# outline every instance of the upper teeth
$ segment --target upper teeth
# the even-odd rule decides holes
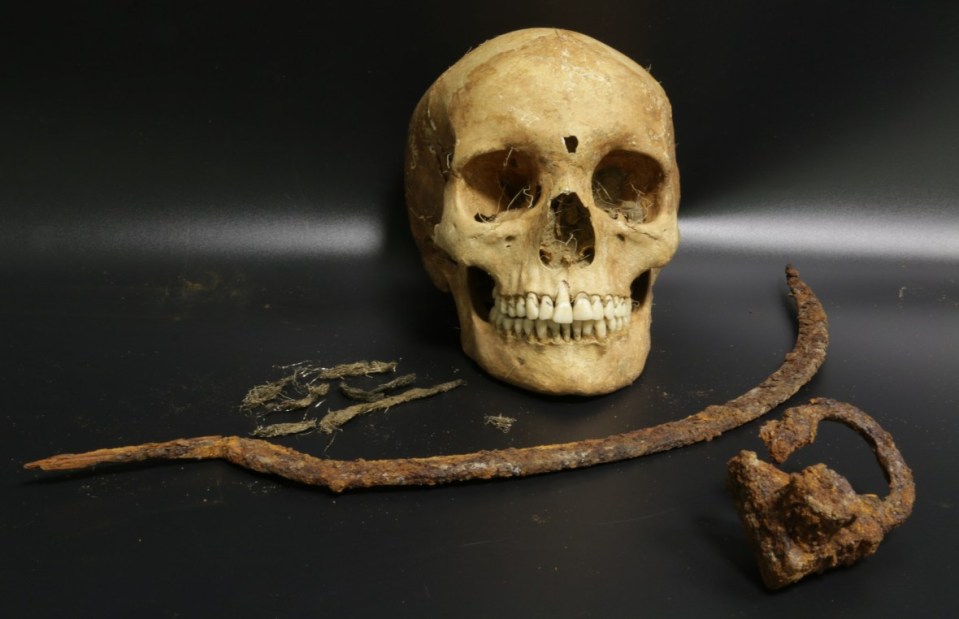
[[[630,297],[590,294],[578,292],[572,301],[567,283],[562,282],[555,297],[530,292],[516,295],[501,295],[495,290],[493,294],[493,305],[488,319],[501,333],[541,340],[572,339],[578,340],[587,337],[603,339],[610,333],[618,332],[628,326],[632,305]]]

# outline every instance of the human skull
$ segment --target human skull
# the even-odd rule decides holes
[[[412,231],[432,282],[455,297],[464,351],[491,375],[512,384],[542,393],[591,395],[611,392],[633,382],[642,371],[648,354],[653,282],[677,250],[679,188],[670,105],[660,85],[639,65],[606,45],[578,33],[553,29],[528,29],[502,35],[474,49],[439,77],[419,102],[411,119],[405,169],[407,202]]]

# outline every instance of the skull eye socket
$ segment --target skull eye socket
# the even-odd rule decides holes
[[[613,151],[605,156],[594,171],[592,179],[592,190],[594,203],[615,219],[622,215],[627,222],[641,223],[655,219],[657,215],[658,195],[664,176],[662,169],[657,161],[642,153],[626,151]]]
[[[470,160],[462,170],[462,175],[473,195],[469,203],[476,211],[474,218],[481,222],[490,222],[502,215],[512,212],[518,213],[534,206],[539,202],[541,195],[541,188],[537,181],[538,175],[533,159],[526,153],[513,149],[508,149],[482,154]]]

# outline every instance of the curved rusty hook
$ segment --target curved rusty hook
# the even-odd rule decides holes
[[[876,551],[885,534],[905,521],[911,513],[916,498],[912,473],[889,434],[872,418],[852,405],[825,398],[818,398],[805,405],[789,409],[781,421],[769,421],[760,430],[760,435],[775,462],[782,463],[796,450],[814,442],[819,421],[832,420],[843,423],[857,431],[872,447],[889,483],[889,493],[883,500],[874,495],[858,495],[843,476],[822,464],[813,465],[798,473],[788,474],[770,464],[760,461],[754,452],[743,451],[728,462],[728,483],[756,555],[765,584],[771,588],[778,588],[797,581],[807,575],[841,565],[850,565]]]

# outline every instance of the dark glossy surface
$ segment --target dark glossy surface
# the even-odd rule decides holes
[[[761,4],[595,3],[565,7],[493,3],[473,11],[436,3],[382,6],[200,4],[0,11],[0,432],[4,461],[0,510],[0,608],[5,616],[636,616],[948,616],[956,605],[955,580],[959,341],[959,153],[955,147],[959,46],[956,4],[803,4],[801,11]],[[431,287],[405,234],[400,166],[407,119],[421,92],[468,48],[505,30],[547,23],[584,31],[651,67],[673,100],[683,181],[682,249],[656,285],[652,349],[647,369],[634,386],[598,399],[545,398],[496,383],[460,353],[453,302]],[[331,495],[213,462],[146,465],[59,475],[21,471],[22,462],[56,453],[206,434],[245,434],[254,424],[236,409],[248,387],[278,375],[272,366],[311,358],[332,363],[368,358],[395,359],[425,385],[463,376],[467,388],[353,421],[333,442],[319,434],[281,440],[297,449],[341,459],[432,455],[596,437],[677,418],[743,393],[775,369],[794,340],[794,316],[781,271],[788,260],[797,265],[829,312],[832,342],[826,366],[793,402],[820,395],[851,402],[874,416],[895,438],[918,481],[915,515],[867,561],[771,595],[764,590],[724,485],[725,461],[741,449],[760,450],[757,422],[706,444],[625,463],[525,480]],[[866,446],[852,432],[830,424],[788,467],[827,461],[863,492],[883,493],[884,481]],[[483,424],[484,416],[500,413],[518,418],[508,435]]]

